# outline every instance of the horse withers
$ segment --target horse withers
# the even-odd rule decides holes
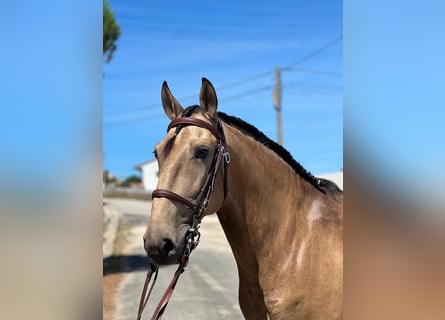
[[[203,78],[200,94],[200,105],[184,109],[171,93],[165,81],[162,87],[161,97],[165,113],[172,120],[165,138],[155,146],[155,154],[159,164],[159,179],[157,189],[154,194],[150,219],[144,238],[144,245],[152,263],[159,265],[179,263],[187,247],[187,236],[191,229],[202,217],[216,212],[230,245],[237,264],[239,279],[239,303],[245,319],[338,319],[342,318],[343,282],[343,193],[333,182],[312,176],[282,147],[269,139],[253,126],[239,119],[217,111],[217,96],[214,88],[208,80]]]

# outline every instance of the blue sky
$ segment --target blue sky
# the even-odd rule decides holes
[[[202,76],[208,78],[215,86],[219,100],[219,110],[240,117],[254,125],[272,139],[276,139],[276,120],[272,102],[275,66],[294,68],[282,72],[283,96],[283,127],[284,145],[303,166],[314,174],[336,171],[343,167],[343,145],[342,38],[342,1],[224,1],[221,5],[205,1],[171,1],[167,2],[110,0],[110,4],[121,27],[122,35],[117,43],[118,48],[111,63],[104,65],[103,94],[103,141],[104,167],[119,177],[138,173],[132,168],[137,164],[152,158],[154,145],[163,138],[168,122],[161,107],[160,92],[162,83],[165,79],[173,93],[184,106],[197,103]],[[300,63],[302,59],[329,43],[333,43],[324,50]]]
[[[34,190],[42,190],[44,184],[58,185],[55,189],[61,190],[60,184],[67,190],[67,185],[74,181],[73,176],[82,176],[77,171],[95,162],[90,157],[91,151],[100,150],[101,144],[100,129],[101,119],[102,47],[101,43],[102,25],[102,3],[85,0],[74,2],[64,1],[43,0],[41,1],[17,1],[0,3],[0,19],[2,23],[0,30],[2,45],[0,52],[0,151],[0,186],[7,181],[9,185],[22,183]]]

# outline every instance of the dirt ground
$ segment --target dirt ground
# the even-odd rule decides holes
[[[103,320],[112,320],[114,313],[116,309],[116,306],[114,298],[118,288],[123,278],[123,273],[118,273],[116,274],[108,274],[103,277]]]
[[[103,320],[110,320],[114,319],[114,314],[116,310],[116,302],[115,297],[117,292],[124,277],[124,273],[119,271],[120,267],[120,263],[119,259],[113,259],[120,255],[125,254],[126,250],[126,241],[130,231],[130,226],[122,222],[119,226],[116,233],[116,237],[114,245],[113,256],[104,259],[103,272]]]

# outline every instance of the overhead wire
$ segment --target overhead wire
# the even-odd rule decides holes
[[[151,120],[164,117],[163,113],[158,115],[151,116],[136,118],[132,118],[114,122],[106,123],[103,125],[110,126],[116,126],[123,125],[131,123],[139,122],[143,122],[149,120]],[[220,102],[224,102],[241,98],[246,96],[253,95],[260,92],[264,91],[269,90],[274,86],[271,85],[270,85],[258,88],[239,94],[227,97],[220,100]]]
[[[215,89],[218,90],[218,91],[234,87],[242,84],[247,83],[265,76],[273,74],[274,70],[270,70],[266,72],[264,72],[244,79],[226,84]],[[153,105],[135,108],[131,109],[111,111],[106,113],[105,116],[119,115],[136,112],[143,111],[156,107],[159,107],[159,104],[155,104],[157,105]],[[179,97],[178,100],[184,101],[196,97],[196,95],[190,95],[183,97]]]
[[[314,51],[306,55],[301,58],[290,64],[286,67],[281,69],[284,69],[298,65],[303,63],[318,55],[342,40],[344,35],[340,34],[332,40],[322,46]]]
[[[315,70],[296,68],[294,66],[301,64],[320,54],[342,40],[343,35],[341,34],[322,46],[292,63],[280,69],[283,71],[296,71],[305,73],[325,75],[337,77],[341,77],[342,73],[338,72],[321,70]],[[223,85],[217,88],[218,91],[235,87],[266,76],[272,75],[276,70],[270,70],[246,78]],[[105,114],[105,116],[110,116],[130,114],[148,110],[159,106],[159,103],[147,106],[130,109],[111,111]],[[225,98],[219,101],[225,101],[234,100],[246,96],[254,94],[258,92],[271,89],[273,85],[268,85]],[[159,118],[161,115],[156,116],[133,118],[108,123],[104,123],[104,126],[113,126],[135,122],[139,122]],[[303,86],[322,89],[323,85],[299,84],[298,86]],[[183,100],[187,100],[195,97],[195,95],[189,95],[178,99]],[[329,88],[332,89],[341,89],[341,87],[334,87],[324,86],[325,89]]]
[[[122,125],[135,123],[140,122],[144,122],[150,120],[159,119],[157,118],[162,118],[166,115],[162,114],[156,114],[158,115],[153,115],[144,117],[134,118],[127,119],[113,122],[105,123],[102,125],[109,127],[119,126]]]
[[[306,69],[298,68],[288,67],[284,69],[286,70],[284,71],[292,71],[304,73],[313,74],[317,74],[335,77],[341,77],[343,76],[342,72],[331,71],[311,69]]]

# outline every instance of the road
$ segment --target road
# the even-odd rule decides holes
[[[163,319],[243,319],[238,303],[238,279],[236,265],[229,246],[216,216],[212,215],[204,218],[201,227],[201,241],[197,249],[192,253],[187,269],[180,277]],[[133,265],[128,269],[116,295],[117,308],[114,319],[119,320],[136,319],[139,300],[146,274],[146,268],[136,265],[134,261],[141,261],[145,254],[142,241],[149,215],[151,203],[143,201],[111,199],[105,201],[117,208],[122,215],[120,221],[129,225],[125,243],[125,254],[133,258]],[[176,266],[160,267],[158,280],[149,303],[144,313],[143,319],[149,319],[156,305],[170,281],[176,269]]]

